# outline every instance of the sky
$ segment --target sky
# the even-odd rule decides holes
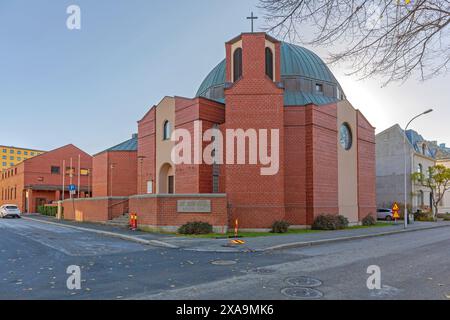
[[[260,18],[255,25],[256,32],[264,26],[263,13],[257,9],[258,0],[173,0],[169,1],[159,0],[0,0],[0,144],[49,150],[71,143],[92,154],[96,153],[130,138],[132,133],[137,132],[137,121],[166,95],[193,97],[204,78],[225,56],[224,43],[242,32],[250,32],[250,23],[245,19],[253,10]],[[354,107],[360,110],[379,132],[397,123],[403,126],[415,115],[432,107],[434,112],[414,122],[412,128],[418,131],[427,139],[450,144],[450,132],[448,128],[450,92],[449,74],[423,83],[414,78],[403,84],[395,84],[382,88],[382,79],[359,80],[345,75],[350,66],[332,66],[331,68]],[[81,30],[70,30],[66,27],[67,7],[74,4],[81,8]],[[326,60],[328,53],[325,48],[310,48]]]

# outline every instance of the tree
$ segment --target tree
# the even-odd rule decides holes
[[[437,165],[428,168],[428,174],[426,177],[422,172],[417,172],[412,175],[412,181],[419,183],[423,186],[428,188],[432,194],[433,210],[433,218],[436,218],[438,211],[438,205],[443,198],[445,193],[450,189],[450,169],[442,165]]]
[[[362,79],[374,76],[384,76],[384,86],[391,82],[405,81],[418,71],[422,80],[426,80],[446,71],[450,60],[450,36],[448,29],[450,22],[450,0],[260,0],[259,7],[264,11],[267,24],[266,31],[279,38],[288,39],[293,42],[297,41],[315,46],[331,46],[338,52],[331,52],[330,63],[345,62],[350,63],[353,71],[348,74],[356,74]]]

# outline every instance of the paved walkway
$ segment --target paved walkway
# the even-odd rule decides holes
[[[268,251],[324,244],[333,242],[360,239],[371,237],[383,236],[407,232],[411,232],[436,228],[449,228],[450,233],[450,222],[416,222],[410,226],[405,230],[402,224],[380,227],[319,232],[269,236],[252,238],[244,238],[245,245],[234,245],[230,244],[230,239],[207,239],[183,237],[167,234],[149,233],[138,231],[133,231],[123,228],[94,223],[83,223],[68,221],[59,221],[54,218],[38,215],[25,216],[31,219],[40,221],[44,223],[56,223],[76,228],[81,228],[95,232],[118,237],[133,241],[159,246],[171,248],[178,248],[186,250],[210,252],[231,252]]]

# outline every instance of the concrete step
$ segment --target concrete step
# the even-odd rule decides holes
[[[128,222],[129,220],[129,218],[127,217],[119,217],[121,218],[117,218],[110,221],[124,221]]]
[[[107,225],[116,226],[121,226],[125,227],[129,226],[129,214],[127,214],[122,216],[121,216],[114,219],[106,222],[105,224]]]

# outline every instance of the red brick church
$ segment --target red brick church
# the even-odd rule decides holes
[[[311,224],[316,216],[322,214],[342,214],[352,223],[357,223],[368,214],[375,214],[375,130],[365,117],[347,101],[343,90],[325,63],[314,53],[302,47],[279,41],[264,33],[245,33],[225,43],[226,58],[217,65],[204,80],[195,98],[165,97],[138,122],[137,165],[133,170],[137,171],[137,195],[129,196],[129,211],[138,214],[140,223],[154,228],[173,229],[188,221],[208,221],[218,230],[224,230],[238,219],[240,227],[247,229],[266,229],[276,220],[286,220],[294,226],[303,227]],[[279,167],[275,175],[261,175],[261,169],[266,166],[259,162],[255,164],[216,164],[174,164],[172,152],[177,142],[170,138],[173,132],[182,128],[195,135],[195,127],[200,121],[202,134],[215,127],[225,136],[228,129],[277,130],[279,138]]]

